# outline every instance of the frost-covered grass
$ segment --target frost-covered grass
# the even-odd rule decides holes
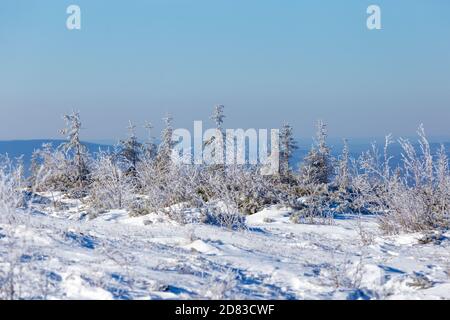
[[[206,224],[179,224],[162,213],[130,218],[126,210],[111,210],[94,219],[90,219],[80,201],[56,195],[58,202],[64,204],[59,209],[47,204],[34,203],[31,211],[17,210],[16,215],[27,218],[14,223],[0,222],[0,293],[2,298],[47,299],[309,299],[450,299],[450,233],[425,235],[420,233],[385,236],[380,233],[375,217],[337,216],[332,225],[304,225],[292,223],[290,217],[293,211],[287,208],[273,206],[248,217],[246,229],[237,231]]]

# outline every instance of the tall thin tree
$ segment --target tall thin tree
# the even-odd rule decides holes
[[[73,151],[73,158],[75,166],[77,170],[77,180],[80,188],[84,187],[88,177],[89,171],[87,167],[87,158],[88,158],[86,146],[81,143],[80,138],[80,133],[82,125],[79,112],[72,111],[72,113],[63,117],[66,123],[66,128],[61,130],[61,134],[67,136],[67,142],[63,143],[61,146],[67,156]]]
[[[282,128],[280,132],[280,172],[281,176],[288,176],[290,172],[290,166],[289,164],[294,152],[298,147],[296,142],[293,136],[293,128],[287,123],[285,123]]]
[[[136,127],[130,120],[127,128],[129,132],[129,137],[125,140],[121,140],[120,145],[121,149],[120,154],[128,163],[128,171],[133,175],[135,175],[138,162],[141,160],[142,148],[142,144],[139,142],[135,131]]]

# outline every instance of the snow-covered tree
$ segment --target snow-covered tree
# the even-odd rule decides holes
[[[129,120],[128,132],[129,130],[129,137],[125,140],[121,140],[119,144],[120,148],[119,156],[124,160],[128,167],[128,173],[135,177],[136,172],[136,168],[138,163],[141,159],[143,150],[143,146],[138,140],[135,131],[136,126]]]
[[[223,125],[225,116],[224,113],[224,106],[222,105],[217,105],[214,107],[214,111],[211,117],[211,120],[213,120],[216,126],[216,130],[217,129],[223,133]]]
[[[438,152],[437,151],[436,169],[435,167],[436,174],[437,186],[438,190],[444,194],[450,194],[450,181],[449,162],[445,146],[442,144]],[[446,200],[450,201],[450,199]]]
[[[345,138],[344,141],[344,145],[342,153],[339,160],[338,166],[338,170],[336,178],[336,183],[339,187],[341,190],[345,190],[349,187],[350,181],[349,163],[350,159],[348,142]]]
[[[68,157],[73,156],[73,162],[76,168],[77,174],[77,178],[76,178],[79,188],[83,188],[87,182],[89,173],[87,162],[88,162],[88,154],[86,146],[81,143],[80,138],[80,131],[82,127],[80,116],[79,112],[73,111],[71,114],[63,116],[66,123],[66,127],[60,132],[67,137],[67,141],[60,146]]]
[[[146,159],[148,159],[152,160],[156,158],[157,152],[157,146],[154,140],[154,138],[152,134],[153,126],[150,122],[146,122],[144,126],[148,133],[148,137],[144,147],[144,155]]]
[[[171,115],[167,114],[163,119],[165,126],[161,134],[161,143],[158,148],[157,163],[160,168],[165,168],[171,164],[172,160],[172,151],[175,144],[173,140],[173,127],[172,125],[173,119]]]
[[[215,165],[209,166],[214,170],[219,170],[223,171],[224,168],[226,148],[226,135],[223,126],[225,116],[224,113],[224,105],[216,105],[212,114],[211,119],[214,122],[216,131],[215,130],[215,134],[204,143],[204,155],[211,157],[207,161],[214,159]]]
[[[436,158],[437,158],[435,167],[436,175],[436,202],[435,206],[439,216],[439,220],[444,220],[446,214],[449,226],[450,224],[450,179],[449,162],[445,146],[442,145],[437,153]]]
[[[333,170],[332,160],[330,154],[330,150],[326,143],[327,133],[326,125],[323,121],[319,120],[317,124],[317,131],[315,144],[305,158],[301,170],[301,178],[303,183],[315,185],[320,184],[326,184],[330,182]]]
[[[289,163],[297,146],[296,142],[293,135],[293,128],[287,123],[285,123],[282,128],[280,132],[280,162],[279,160],[280,166],[280,174],[283,176],[287,176],[290,172],[290,168]]]

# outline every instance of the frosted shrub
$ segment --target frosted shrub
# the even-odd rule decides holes
[[[445,148],[442,144],[441,147],[437,154],[437,159],[435,165],[436,178],[435,197],[435,202],[433,205],[435,206],[438,217],[437,218],[442,221],[447,220],[447,225],[450,225],[450,179],[449,162]]]
[[[243,230],[247,229],[245,216],[240,213],[237,207],[236,207],[231,203],[227,201],[220,201],[216,202],[211,202],[206,204],[206,209],[203,210],[203,215],[202,222],[208,224],[214,225],[233,230]]]
[[[209,282],[206,290],[204,294],[206,298],[214,300],[227,299],[239,299],[239,295],[235,291],[238,283],[239,275],[237,271],[230,268],[216,271],[213,274],[209,275]]]
[[[406,187],[400,183],[390,187],[388,192],[381,199],[385,198],[385,214],[381,214],[379,217],[380,226],[386,233],[398,233],[402,231],[408,232],[423,231],[427,230],[431,228],[437,227],[434,223],[433,213],[429,210],[430,208],[424,198],[418,193],[416,189]]]
[[[333,222],[334,214],[330,207],[330,200],[328,192],[324,189],[318,188],[313,195],[309,196],[303,204],[303,206],[293,213],[290,218],[292,222],[296,223],[311,224],[332,224]]]
[[[218,199],[223,199],[223,197],[217,197],[223,186],[219,188],[216,184],[215,173],[210,172],[202,167],[198,167],[176,163],[170,166],[161,171],[157,163],[144,161],[139,168],[138,172],[143,195],[145,195],[145,199],[141,205],[139,210],[145,214],[152,212],[164,212],[172,219],[182,223],[187,223],[192,218],[184,216],[187,208],[202,208],[203,212],[213,212],[213,210],[208,210],[205,208],[211,208],[211,204]],[[229,202],[230,204],[235,202]]]
[[[145,199],[138,207],[133,214],[154,212],[165,209],[176,204],[184,202],[191,202],[195,200],[195,195],[199,181],[199,169],[193,166],[184,164],[180,159],[173,159],[172,150],[175,144],[172,140],[172,135],[173,131],[172,124],[172,119],[169,115],[164,119],[165,127],[161,135],[161,142],[156,153],[153,144],[150,145],[151,150],[144,153],[142,160],[137,165],[137,180],[140,190]]]
[[[68,139],[54,150],[51,144],[43,144],[42,149],[34,151],[32,158],[31,174],[30,181],[33,189],[37,191],[61,191],[69,193],[72,198],[81,198],[85,196],[85,188],[89,183],[89,164],[90,158],[86,147],[80,140],[80,136],[81,124],[79,112],[73,112],[72,114],[63,116],[67,126],[60,132]]]
[[[280,173],[269,177],[261,174],[259,165],[193,164],[174,157],[174,149],[178,142],[174,140],[171,115],[164,118],[165,124],[158,147],[154,142],[150,124],[145,125],[149,132],[147,143],[142,144],[138,141],[134,125],[129,126],[130,133],[128,139],[121,142],[114,154],[101,153],[92,159],[79,139],[81,124],[79,114],[73,113],[65,117],[67,126],[63,131],[68,140],[59,148],[53,149],[51,145],[45,145],[33,155],[31,182],[33,191],[63,191],[86,200],[96,212],[117,208],[129,209],[131,215],[143,215],[155,212],[164,212],[171,218],[184,224],[194,220],[186,212],[201,208],[205,222],[232,228],[245,225],[244,215],[254,214],[271,205],[287,206],[293,209],[292,221],[298,223],[332,223],[335,214],[354,213],[358,214],[373,213],[378,215],[381,228],[388,233],[409,232],[448,227],[450,206],[450,179],[447,152],[443,146],[433,157],[423,126],[419,128],[419,150],[406,139],[399,140],[402,150],[402,166],[393,170],[390,165],[389,147],[393,142],[391,135],[386,137],[383,152],[379,152],[376,145],[355,160],[350,158],[350,152],[346,141],[341,156],[335,161],[327,144],[327,129],[323,121],[318,122],[315,143],[301,165],[299,173],[291,170],[290,165],[293,153],[297,146],[293,136],[293,128],[286,123],[280,131]],[[212,116],[217,131],[224,135],[224,106],[217,105]],[[203,144],[203,150],[221,155],[228,145],[210,140]]]
[[[253,214],[261,210],[266,206],[277,203],[283,198],[285,198],[286,192],[281,189],[283,185],[278,177],[270,177],[261,175],[259,166],[246,167],[235,165],[237,166],[227,166],[224,171],[213,172],[209,172],[206,179],[202,182],[202,187],[210,199],[218,199],[226,201],[233,205],[243,214]]]
[[[275,195],[270,185],[270,180],[266,177],[259,174],[259,168],[255,166],[251,168],[244,168],[236,166],[228,167],[223,182],[218,181],[218,185],[222,187],[223,190],[218,192],[218,196],[226,199],[237,207],[242,214],[253,214],[261,210],[266,206],[275,202]]]
[[[41,279],[32,267],[27,265],[24,266],[20,259],[23,255],[29,251],[29,247],[19,232],[28,224],[25,216],[19,212],[25,201],[23,195],[22,188],[23,186],[22,167],[21,163],[15,164],[6,156],[0,156],[0,232],[1,236],[0,257],[0,300],[12,300],[30,298],[31,295],[29,290],[24,290],[24,287],[31,288],[37,294]]]
[[[380,227],[387,233],[412,232],[449,227],[449,212],[450,204],[448,160],[444,148],[440,149],[435,158],[431,155],[431,149],[422,126],[418,129],[419,141],[419,153],[412,143],[404,139],[398,140],[403,150],[402,157],[403,165],[393,173],[388,165],[390,159],[387,155],[387,148],[391,142],[389,135],[385,142],[384,161],[380,161],[381,157],[374,146],[372,152],[366,153],[360,160],[362,171],[354,180],[354,184],[360,196],[360,201],[373,212],[379,214]]]
[[[145,200],[150,211],[157,211],[182,202],[190,202],[195,200],[198,181],[198,171],[193,167],[179,163],[168,166],[161,167],[156,161],[148,160],[144,160],[138,167],[138,178],[142,194],[145,195]]]
[[[347,140],[344,139],[344,147],[341,155],[339,159],[338,160],[337,173],[335,179],[335,183],[341,191],[347,191],[350,185],[351,181],[350,168],[349,170],[350,163],[349,148]]]
[[[44,144],[41,149],[37,150],[33,153],[31,178],[30,178],[33,189],[37,191],[68,191],[76,186],[77,175],[75,166],[73,166],[62,151],[53,149],[51,144]]]
[[[126,169],[121,168],[115,158],[115,155],[101,152],[93,162],[91,177],[92,182],[90,186],[89,198],[88,203],[97,210],[122,209],[131,203],[135,192],[134,180],[132,176],[127,173]]]
[[[15,167],[9,158],[5,156],[0,156],[0,218],[1,218],[0,222],[11,222],[15,217],[15,211],[23,202],[23,195],[20,189],[22,186],[22,169],[20,165]]]

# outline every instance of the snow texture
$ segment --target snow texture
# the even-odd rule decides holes
[[[12,223],[0,220],[0,281],[0,293],[5,297],[32,299],[450,299],[450,233],[424,235],[419,233],[384,236],[380,233],[375,216],[337,216],[333,225],[305,225],[292,223],[289,218],[292,212],[289,208],[271,207],[248,217],[246,230],[236,231],[205,224],[178,224],[160,213],[131,218],[126,210],[111,210],[95,219],[90,219],[85,207],[78,201],[52,194],[64,204],[60,212],[47,205],[45,201],[36,201],[31,211],[17,211],[18,222]],[[41,200],[50,195],[41,194]]]

